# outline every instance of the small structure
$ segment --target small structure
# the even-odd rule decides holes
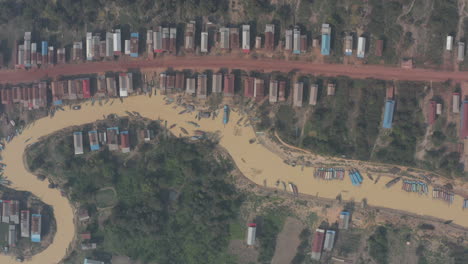
[[[348,35],[346,36],[345,37],[345,41],[344,39],[345,45],[345,52],[344,52],[346,56],[350,56],[352,55],[353,43],[353,37],[352,35]]]
[[[82,243],[81,246],[81,250],[87,251],[85,250],[92,250],[97,248],[97,244],[95,243]]]
[[[79,42],[74,42],[73,46],[72,55],[72,61],[79,62],[82,60],[82,43],[81,41]]]
[[[235,76],[232,74],[226,74],[224,77],[224,96],[229,97],[235,96],[234,95],[234,86]]]
[[[239,49],[239,28],[230,28],[229,31],[230,48],[233,49]]]
[[[121,142],[120,146],[122,153],[126,153],[130,152],[130,148],[129,135],[128,131],[122,131],[120,134],[121,138]]]
[[[113,52],[114,56],[120,56],[121,54],[122,49],[121,46],[121,30],[119,29],[115,29],[113,35]]]
[[[464,60],[465,50],[465,43],[463,42],[458,42],[458,48],[457,57],[457,61],[459,61],[460,62]]]
[[[255,37],[255,49],[261,49],[261,44],[262,38],[260,36],[256,36],[258,37]]]
[[[322,24],[322,28],[321,31],[322,35],[321,52],[322,55],[326,56],[330,55],[330,44],[331,32],[331,28],[329,24]]]
[[[250,51],[250,25],[243,25],[242,28],[242,51],[245,53],[249,53]]]
[[[428,119],[428,121],[429,125],[433,125],[435,121],[436,115],[436,102],[432,100],[430,101],[429,102]]]
[[[278,96],[279,96],[278,100],[281,102],[284,102],[286,99],[286,82],[284,81],[279,81],[279,91]]]
[[[264,93],[265,89],[264,84],[264,80],[260,78],[255,78],[254,83],[254,97],[256,101],[259,101],[263,99],[265,94]]]
[[[78,219],[81,223],[82,222],[89,220],[90,218],[89,214],[87,209],[83,208],[81,208],[80,210],[79,208],[78,215]]]
[[[311,258],[315,260],[320,260],[324,242],[325,236],[325,230],[321,229],[316,229],[316,231],[314,234],[313,241],[312,245]]]
[[[86,35],[86,60],[91,61],[93,60],[94,56],[94,52],[93,37],[91,32],[87,32]]]
[[[131,32],[130,45],[130,56],[134,58],[137,58],[139,54],[138,50],[139,42],[139,33],[137,33],[133,32],[132,34]]]
[[[381,39],[379,39],[378,41],[377,39],[375,54],[376,56],[381,57],[383,53],[384,43],[385,42]]]
[[[438,103],[436,105],[436,113],[437,115],[441,115],[442,113],[442,104]]]
[[[338,228],[343,230],[347,230],[349,228],[350,214],[350,213],[346,211],[342,211],[339,216],[339,219]]]
[[[205,53],[209,52],[208,51],[208,32],[201,32],[201,41],[200,52]]]
[[[293,100],[293,106],[298,107],[302,107],[303,93],[303,83],[301,82],[296,82],[294,85],[294,90],[293,95],[294,93]]]
[[[394,87],[392,86],[388,86],[386,90],[386,99],[394,100],[393,99],[394,95]]]
[[[8,246],[13,247],[15,247],[16,246],[17,236],[16,226],[14,225],[9,225],[8,240]]]
[[[391,128],[392,126],[393,117],[395,101],[393,100],[386,100],[385,109],[384,115],[383,128]]]
[[[98,135],[97,131],[89,131],[88,133],[90,148],[91,151],[95,151],[99,150],[99,144]]]
[[[83,148],[83,143],[82,132],[75,132],[73,133],[74,139],[74,145],[75,155],[79,155],[84,153]]]
[[[81,233],[80,236],[81,240],[90,240],[91,238],[91,233],[89,232],[83,232],[85,233]]]
[[[156,53],[161,53],[163,52],[162,41],[162,28],[163,27],[159,26],[153,29],[153,52]]]
[[[94,260],[88,259],[86,258],[83,263],[84,264],[106,264],[103,262]]]
[[[223,89],[222,90],[223,80],[223,74],[221,73],[216,73],[212,75],[212,93],[221,93]]]
[[[460,94],[458,93],[453,93],[452,98],[452,112],[455,113],[459,113],[460,111]]]
[[[328,83],[327,88],[327,95],[329,96],[333,96],[335,95],[336,85],[333,83]]]
[[[318,87],[318,85],[316,84],[311,84],[310,89],[309,105],[314,105],[314,107],[317,103]]]
[[[197,77],[197,87],[198,85],[197,94],[197,98],[202,99],[206,99],[207,97],[207,75],[203,74],[199,74]]]
[[[11,209],[10,211],[11,202],[7,200],[2,200],[2,222],[8,224],[10,221],[10,215]]]
[[[21,237],[30,237],[30,211],[28,210],[21,210]]]
[[[301,33],[299,28],[297,27],[295,27],[293,33],[293,54],[300,54],[301,52],[301,44],[300,39]]]
[[[253,246],[255,245],[256,235],[256,224],[254,223],[250,223],[248,224],[247,241],[247,245],[249,246]]]
[[[274,80],[270,80],[269,87],[269,102],[272,103],[276,103],[278,100],[278,81]]]
[[[285,32],[285,48],[283,48],[287,51],[291,51],[293,47],[293,30],[289,29],[288,28]]]
[[[109,32],[106,32],[105,39],[105,55],[106,57],[110,57],[113,56],[113,33]]]
[[[401,68],[406,69],[412,69],[413,67],[413,62],[412,58],[403,58],[401,61]]]
[[[228,50],[230,45],[230,39],[229,28],[223,27],[219,29],[220,38],[219,43],[219,48],[224,50]]]
[[[110,151],[117,150],[118,150],[118,142],[119,128],[117,127],[110,127],[112,128],[107,128],[106,133],[107,131],[107,144]]]
[[[176,42],[177,32],[177,28],[170,28],[169,35],[169,52],[174,53],[176,53]]]
[[[11,200],[10,207],[10,222],[11,222],[17,225],[20,223],[20,211],[19,209],[20,205],[18,200]]]
[[[42,226],[41,215],[39,214],[32,214],[31,221],[31,241],[36,243],[40,243],[41,241],[41,224]]]
[[[244,97],[250,98],[254,97],[254,86],[255,78],[248,76],[247,75],[244,79]]]
[[[185,93],[188,95],[195,95],[196,91],[196,79],[194,78],[187,78],[186,81],[186,88]]]
[[[330,251],[332,250],[334,245],[335,237],[336,232],[333,230],[327,230],[326,233],[324,244],[323,250],[324,249],[326,251]]]
[[[131,52],[131,44],[130,40],[124,40],[124,54],[130,56]]]
[[[446,50],[448,51],[452,51],[453,47],[453,36],[448,35],[446,39]]]
[[[169,36],[170,28],[164,27],[166,28],[162,28],[162,51],[166,52],[169,51]]]
[[[366,38],[361,36],[361,37],[358,38],[358,44],[357,57],[360,58],[364,58],[365,54],[366,44]]]
[[[273,24],[266,24],[265,29],[265,49],[268,51],[273,51],[274,49],[274,39],[275,25]]]
[[[194,50],[194,45],[195,27],[195,22],[193,21],[188,23],[187,22],[186,26],[184,42],[184,48],[186,52],[193,52]]]

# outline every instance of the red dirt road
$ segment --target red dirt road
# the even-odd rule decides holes
[[[77,64],[66,64],[48,68],[32,70],[8,70],[0,71],[0,83],[25,83],[34,81],[49,77],[53,78],[62,75],[70,75],[87,74],[110,71],[125,71],[130,68],[148,69],[155,68],[166,68],[171,67],[175,69],[194,68],[210,69],[229,68],[234,69],[255,70],[268,72],[273,71],[280,71],[284,72],[295,71],[317,75],[333,76],[337,76],[341,75],[353,78],[372,78],[390,80],[430,81],[441,82],[451,79],[458,82],[463,81],[468,81],[468,72],[456,72],[440,71],[425,69],[405,69],[375,65],[364,65],[356,66],[352,65],[328,64],[298,61],[290,61],[266,59],[254,59],[225,56],[197,57],[170,57],[165,57],[152,60],[143,60],[145,59],[113,62],[93,62]]]

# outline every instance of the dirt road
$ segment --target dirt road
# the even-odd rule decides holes
[[[393,67],[374,65],[347,65],[318,63],[299,61],[290,61],[267,59],[256,59],[227,56],[197,57],[193,56],[179,57],[169,56],[152,60],[139,59],[124,61],[100,62],[93,62],[77,64],[69,64],[59,65],[52,67],[33,70],[8,70],[0,71],[0,83],[20,83],[36,81],[42,78],[51,77],[56,77],[62,75],[71,75],[86,74],[110,71],[125,71],[128,69],[136,69],[167,68],[171,67],[175,69],[194,68],[211,69],[216,70],[220,68],[232,68],[248,70],[255,70],[268,72],[273,71],[280,71],[284,72],[297,71],[304,73],[309,73],[317,75],[336,76],[344,75],[353,78],[372,78],[390,80],[434,81],[441,82],[450,79],[457,81],[468,81],[468,74],[461,72],[456,72],[440,71],[425,69],[404,69]]]

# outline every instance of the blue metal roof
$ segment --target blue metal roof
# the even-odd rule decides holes
[[[385,111],[384,115],[383,128],[391,128],[392,126],[393,117],[395,101],[393,100],[387,100],[385,106]]]
[[[131,33],[131,37],[134,37],[139,38],[139,33]]]
[[[322,55],[329,55],[330,53],[330,35],[326,34],[322,34],[321,52]]]
[[[42,55],[47,55],[48,53],[48,42],[46,41],[42,41],[42,49],[41,51]]]
[[[136,58],[138,57],[138,53],[131,53],[130,56]]]

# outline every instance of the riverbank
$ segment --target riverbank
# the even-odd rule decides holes
[[[181,108],[168,105],[162,96],[154,96],[150,97],[141,95],[127,98],[121,102],[117,99],[110,100],[107,104],[92,106],[90,102],[82,104],[81,110],[77,111],[68,109],[56,112],[53,118],[43,118],[38,120],[10,142],[2,154],[6,165],[5,174],[12,183],[12,187],[19,190],[28,190],[53,207],[56,216],[57,226],[57,234],[51,246],[31,259],[28,263],[58,263],[66,255],[67,249],[73,239],[75,231],[72,206],[67,199],[61,196],[59,191],[49,189],[46,182],[41,182],[24,167],[22,157],[25,149],[29,144],[33,144],[43,137],[66,127],[93,122],[104,115],[115,114],[122,116],[127,115],[125,111],[138,112],[141,116],[153,119],[167,120],[169,128],[173,123],[184,127],[190,134],[194,134],[195,130],[201,130],[209,132],[218,132],[220,136],[220,145],[227,150],[242,173],[253,182],[259,185],[272,188],[276,188],[275,184],[278,180],[297,185],[300,193],[334,200],[340,194],[343,200],[358,201],[365,199],[369,205],[411,212],[418,215],[425,215],[452,221],[460,226],[468,227],[467,212],[462,209],[463,198],[457,195],[452,205],[440,201],[434,200],[428,196],[404,192],[398,188],[388,189],[383,185],[391,178],[383,176],[377,184],[365,180],[360,187],[354,187],[348,179],[330,182],[318,180],[313,177],[313,168],[286,165],[283,159],[260,144],[250,144],[250,140],[256,137],[255,131],[249,126],[240,126],[235,124],[242,116],[237,112],[231,112],[229,124],[223,126],[222,115],[214,119],[202,119],[196,122],[200,125],[199,129],[186,123],[195,120],[194,114],[179,114]],[[0,262],[8,264],[15,263],[10,257],[0,256]],[[179,135],[180,128],[176,126],[170,130]],[[431,186],[428,193],[432,193]]]

